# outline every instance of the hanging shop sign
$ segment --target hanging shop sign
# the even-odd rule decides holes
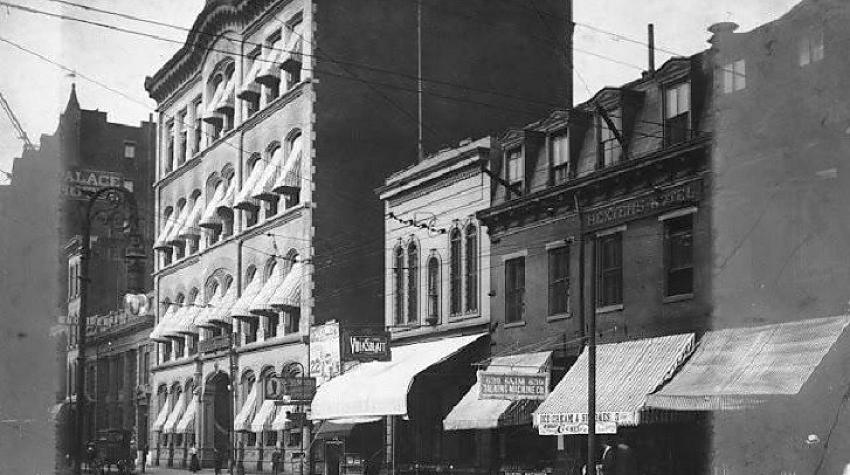
[[[557,435],[588,434],[588,418],[587,413],[571,413],[567,414],[538,414],[538,431],[540,435]],[[601,412],[596,414],[596,433],[601,434],[612,434],[617,432],[618,425],[634,425],[635,421],[635,414],[630,412]]]
[[[525,374],[515,373],[504,373],[484,371],[478,371],[478,377],[480,384],[479,399],[490,399],[513,400],[523,399],[544,400],[548,394],[550,373]]]
[[[95,192],[101,188],[110,187],[126,187],[131,192],[132,185],[126,186],[132,182],[125,183],[123,175],[115,172],[98,170],[78,169],[73,169],[65,171],[61,189],[61,195],[68,197],[72,199],[85,200],[89,199],[86,193]]]
[[[310,330],[309,361],[309,373],[315,377],[317,385],[321,385],[324,382],[340,374],[341,359],[340,340],[340,330],[339,323],[335,321],[331,321],[324,324],[312,326]]]
[[[308,402],[312,400],[316,391],[316,378],[310,377],[302,377],[298,376],[294,377],[286,376],[288,377],[270,377],[265,379],[265,399],[274,400],[282,400],[287,399],[293,402]]]
[[[598,229],[662,212],[680,206],[697,203],[701,199],[702,191],[702,181],[698,179],[685,183],[660,189],[656,192],[649,193],[613,204],[593,209],[586,210],[583,214],[584,226],[586,230]]]
[[[391,359],[390,334],[383,326],[379,327],[354,327],[348,328],[344,327],[341,329],[342,357],[342,361],[388,361]]]

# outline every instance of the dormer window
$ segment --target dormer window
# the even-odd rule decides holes
[[[677,84],[667,87],[665,94],[664,107],[665,111],[664,116],[664,139],[666,145],[671,145],[683,142],[690,138],[690,86],[688,82],[682,82]]]
[[[727,94],[744,89],[746,86],[746,65],[745,60],[742,59],[727,63],[722,66],[722,74],[723,92]]]
[[[567,133],[561,133],[556,135],[552,136],[551,140],[552,148],[552,166],[553,180],[555,184],[564,183],[569,179],[569,137]]]
[[[621,157],[621,148],[614,132],[602,116],[598,117],[600,134],[599,135],[599,162],[602,168],[610,166],[619,162]],[[615,110],[607,112],[608,117],[613,124],[617,129],[621,129],[620,110]]]
[[[823,59],[824,55],[823,31],[813,31],[801,38],[799,46],[799,62],[800,66],[805,66],[811,63],[817,62]]]
[[[516,193],[516,190],[523,190],[524,172],[524,166],[522,153],[521,149],[518,147],[507,152],[506,169],[506,181],[511,185],[511,191]]]

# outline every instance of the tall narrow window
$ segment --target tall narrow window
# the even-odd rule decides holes
[[[722,66],[723,90],[724,93],[730,93],[744,89],[746,86],[746,65],[745,60],[741,59],[736,61],[727,63]]]
[[[548,250],[549,286],[548,292],[549,308],[549,315],[566,314],[569,310],[569,294],[570,290],[569,273],[569,246],[563,246]]]
[[[618,232],[598,237],[596,248],[597,270],[597,306],[603,307],[613,305],[623,304],[622,279],[622,234]]]
[[[440,266],[438,258],[433,256],[428,259],[427,272],[428,280],[427,284],[428,290],[428,319],[433,324],[439,321],[440,305],[439,297],[440,287]]]
[[[461,234],[459,229],[455,228],[451,231],[450,238],[450,312],[453,315],[461,313],[462,309],[462,250]]]
[[[814,31],[804,36],[800,39],[799,66],[805,66],[811,63],[817,62],[823,59],[824,55],[823,31]]]
[[[569,178],[569,142],[567,133],[563,133],[551,137],[552,152],[552,164],[553,182],[556,184],[566,182]]]
[[[525,257],[512,258],[505,262],[505,323],[519,322],[524,318],[525,279]]]
[[[404,249],[400,246],[394,251],[393,270],[394,292],[394,315],[396,324],[403,324],[405,320],[404,317],[405,302],[404,293]]]
[[[599,159],[601,167],[607,167],[615,164],[620,161],[621,153],[621,148],[612,128],[601,116],[597,118],[599,126]],[[607,113],[610,120],[621,133],[622,131],[620,116],[619,111],[615,110]]]
[[[203,117],[202,101],[199,96],[193,103],[194,116],[193,139],[193,143],[192,154],[196,154],[200,151],[202,142],[203,132],[203,126],[202,115]]]
[[[134,159],[136,152],[136,143],[131,141],[124,141],[124,151],[123,155],[125,159]]]
[[[175,125],[174,121],[171,121],[166,124],[166,135],[165,139],[166,143],[166,160],[165,167],[166,171],[171,171],[174,167],[175,150],[174,149],[174,137],[175,131],[174,129]]]
[[[521,150],[519,147],[508,151],[507,155],[506,174],[507,180],[513,190],[523,190],[524,174],[524,164]]]
[[[187,141],[188,127],[186,123],[187,111],[184,109],[178,113],[175,121],[175,125],[177,132],[177,139],[176,158],[178,166],[183,164],[186,161],[188,153],[188,145]]]
[[[419,289],[418,282],[419,265],[418,254],[418,246],[414,243],[409,243],[407,254],[407,299],[407,321],[410,323],[418,322],[419,318],[418,309],[418,293]]]
[[[693,293],[694,274],[693,269],[693,215],[688,215],[664,221],[665,235],[666,296],[684,295]]]
[[[465,259],[465,310],[471,312],[478,310],[478,240],[477,229],[475,225],[470,225],[466,228]]]
[[[666,145],[671,145],[680,143],[690,138],[690,87],[688,82],[683,82],[666,88],[664,106],[665,110],[664,121],[664,137]]]

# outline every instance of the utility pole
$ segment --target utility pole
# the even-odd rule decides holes
[[[86,203],[82,225],[82,239],[80,253],[80,285],[79,312],[77,325],[78,337],[76,391],[77,407],[76,422],[77,454],[74,464],[74,474],[82,475],[82,467],[81,462],[85,452],[85,412],[86,406],[85,383],[85,358],[87,329],[88,305],[89,264],[90,251],[92,214],[96,203],[105,198],[114,212],[125,204],[129,215],[123,223],[128,234],[130,243],[127,248],[125,254],[130,269],[136,268],[138,260],[144,258],[144,251],[141,247],[141,238],[138,234],[138,208],[133,194],[124,188],[116,187],[103,187],[92,193]]]

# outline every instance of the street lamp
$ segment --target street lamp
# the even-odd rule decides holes
[[[145,254],[142,245],[141,237],[138,233],[138,208],[133,194],[125,188],[117,187],[105,187],[90,193],[85,208],[82,225],[82,240],[80,248],[80,290],[78,320],[78,336],[76,393],[77,403],[76,431],[77,439],[77,455],[74,465],[74,473],[82,475],[81,459],[85,451],[85,432],[84,428],[86,399],[84,388],[85,380],[85,360],[88,293],[91,228],[93,212],[108,224],[116,225],[120,223],[128,235],[129,241],[125,254],[128,264],[128,270],[134,271],[138,269]],[[141,291],[141,282],[128,279],[128,287],[136,287],[128,290]],[[94,205],[100,201],[108,205],[96,210]]]

